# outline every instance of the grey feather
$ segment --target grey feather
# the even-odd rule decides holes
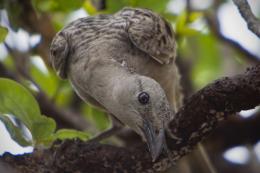
[[[103,109],[114,116],[124,124],[128,126],[144,138],[154,138],[155,131],[159,131],[163,133],[162,129],[166,129],[168,123],[174,117],[174,113],[181,103],[182,97],[180,93],[179,75],[177,67],[175,63],[176,49],[176,45],[174,35],[170,25],[161,17],[157,14],[149,10],[134,8],[125,8],[113,15],[100,15],[79,19],[71,23],[62,29],[54,38],[51,47],[51,61],[58,74],[63,78],[68,77],[74,89],[83,100]],[[152,155],[156,158],[162,147],[156,145],[160,145],[163,140],[164,135],[160,133],[157,144],[150,145],[154,151]],[[138,102],[138,95],[143,92],[150,94],[150,99],[146,106]],[[144,127],[154,129],[148,129],[152,134],[148,135],[144,133]]]
[[[141,9],[125,8],[116,14],[120,16],[127,19],[127,27],[128,35],[130,39],[134,44],[137,47],[143,51],[148,54],[160,63],[163,64],[168,64],[171,60],[175,58],[176,47],[174,35],[173,31],[168,22],[162,18],[157,14],[151,11],[146,9]]]

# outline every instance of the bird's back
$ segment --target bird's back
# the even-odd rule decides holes
[[[149,10],[126,8],[113,15],[100,15],[89,17],[79,19],[71,23],[59,33],[65,36],[70,49],[69,53],[68,64],[70,64],[67,70],[70,73],[79,73],[79,67],[88,68],[88,63],[92,58],[99,59],[107,58],[119,64],[124,68],[131,73],[135,73],[153,78],[161,85],[165,92],[169,101],[176,110],[180,101],[178,94],[179,90],[179,73],[174,61],[175,55],[175,42],[173,34],[166,21],[161,18],[150,11]],[[95,99],[90,96],[85,97],[91,102],[99,106]],[[76,89],[80,92],[80,87],[75,86]]]

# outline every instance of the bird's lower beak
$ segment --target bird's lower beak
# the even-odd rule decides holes
[[[150,152],[152,157],[153,162],[157,159],[161,152],[162,152],[163,148],[167,147],[166,144],[165,138],[165,134],[164,129],[161,129],[157,132],[155,132],[155,130],[152,125],[149,121],[145,121],[142,130],[146,139],[148,146]]]

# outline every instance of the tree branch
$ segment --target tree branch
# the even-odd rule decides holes
[[[191,152],[193,147],[215,129],[218,124],[228,116],[240,111],[253,108],[260,104],[260,64],[249,69],[243,74],[232,77],[226,77],[216,81],[202,89],[192,96],[180,110],[170,124],[170,128],[176,139],[167,137],[167,141],[170,152],[166,155],[161,155],[157,162],[153,163],[148,152],[145,144],[124,148],[102,144],[84,142],[76,140],[72,141],[70,140],[55,144],[49,149],[42,151],[35,151],[34,153],[21,156],[12,156],[6,153],[0,160],[0,161],[11,165],[22,173],[41,172],[52,172],[56,173],[63,172],[71,172],[100,173],[104,172],[151,173],[165,170],[171,166],[183,156]]]
[[[247,24],[248,29],[249,29],[256,35],[260,38],[260,23],[258,19],[256,18],[252,12],[250,7],[247,1],[248,0],[233,0],[233,1],[237,7],[242,17],[243,17]]]

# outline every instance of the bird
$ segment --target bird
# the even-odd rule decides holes
[[[50,60],[53,67],[61,79],[68,79],[74,89],[81,99],[105,111],[116,121],[123,125],[128,127],[138,134],[146,142],[153,161],[155,161],[167,146],[165,140],[169,122],[174,119],[175,113],[182,103],[182,99],[179,70],[175,62],[176,56],[176,43],[175,34],[170,23],[158,14],[148,9],[125,7],[114,14],[102,14],[81,18],[71,22],[56,34],[53,39],[50,48]]]

